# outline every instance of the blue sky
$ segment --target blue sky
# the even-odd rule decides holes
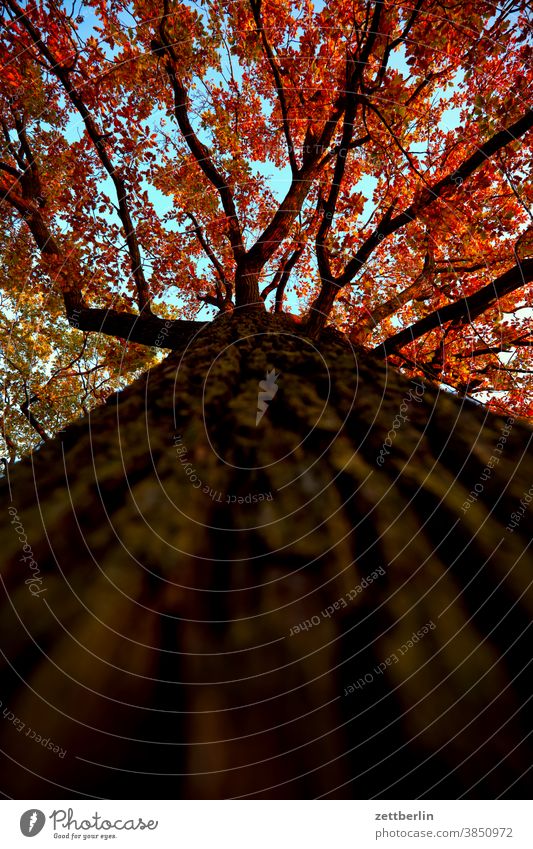
[[[291,173],[288,164],[281,169],[268,162],[254,162],[255,170],[265,178],[274,197],[280,201],[290,187]],[[365,175],[353,189],[363,194],[366,200],[361,219],[366,220],[372,212],[373,206],[372,196],[377,184],[377,178]],[[172,200],[164,195],[152,186],[146,185],[147,191],[156,211],[162,215],[168,212],[172,206]],[[391,56],[389,66],[408,77],[409,69],[406,60],[405,50],[402,45]],[[91,8],[81,5],[85,21],[80,28],[80,35],[84,37],[93,32],[93,28],[97,21]],[[459,124],[459,108],[451,108],[445,111],[441,123],[442,129],[455,129]],[[72,141],[79,138],[83,130],[82,120],[77,114],[73,114],[67,130],[67,138]],[[297,312],[298,304],[293,288],[289,285],[286,295],[289,308]],[[111,179],[101,180],[100,187],[115,201],[114,190]],[[212,308],[199,305],[198,318],[209,318],[215,313]],[[149,122],[152,127],[156,126],[163,115],[155,109]],[[202,258],[198,260],[199,274],[205,273],[209,266],[208,260]],[[454,90],[453,86],[445,92],[441,90],[436,91],[434,97],[438,99],[443,96],[450,97]],[[240,72],[237,57],[232,56],[234,74],[238,80]],[[180,299],[175,289],[167,300],[179,306]],[[212,72],[211,79],[220,85],[222,81],[220,75]],[[169,221],[168,229],[183,230],[184,229]],[[412,153],[423,153],[421,145],[412,147]],[[104,44],[105,52],[111,57],[113,50]],[[324,5],[318,1],[315,6],[318,12]],[[131,20],[125,16],[124,21],[125,25],[131,25]],[[454,85],[461,83],[462,76],[458,75]],[[201,129],[197,126],[198,135],[202,136]]]

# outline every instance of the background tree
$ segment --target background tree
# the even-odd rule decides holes
[[[114,794],[118,767],[121,795],[146,797],[147,780],[158,795],[500,795],[524,786],[531,761],[525,708],[531,695],[523,658],[531,613],[525,522],[512,520],[531,484],[530,431],[464,401],[475,393],[503,413],[530,417],[531,327],[528,302],[533,274],[529,204],[533,113],[529,107],[531,26],[527,3],[494,4],[250,2],[29,4],[2,0],[2,321],[5,331],[2,435],[13,460],[44,440],[50,443],[9,473],[3,489],[15,511],[3,536],[5,601],[2,621],[7,700],[14,715],[70,752],[62,761],[3,727],[3,759],[11,768],[8,793],[47,797],[62,787],[81,795]],[[21,583],[19,536],[26,537],[39,571],[35,594]],[[276,395],[267,380],[268,412],[256,426],[258,390],[273,368],[280,380]],[[436,633],[393,663],[390,657],[430,620]],[[381,565],[387,575],[343,606],[339,602]],[[54,440],[48,437],[80,413],[90,414]],[[291,636],[292,627],[319,614],[319,622]],[[143,374],[95,413],[92,407]],[[441,395],[439,382],[460,397]],[[175,350],[159,366],[162,348]]]

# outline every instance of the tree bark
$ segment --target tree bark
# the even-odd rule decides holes
[[[532,482],[531,430],[425,385],[409,383],[376,357],[355,351],[333,330],[312,343],[286,315],[238,314],[220,316],[188,345],[11,470],[1,489],[9,512],[1,535],[3,600],[0,622],[2,669],[0,744],[5,793],[18,798],[110,797],[115,798],[337,797],[432,798],[519,796],[526,788],[532,755],[528,704],[532,691],[529,628],[533,606],[526,517],[511,521]]]

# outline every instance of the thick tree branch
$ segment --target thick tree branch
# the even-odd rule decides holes
[[[272,280],[261,292],[261,297],[265,300],[271,293],[277,289],[284,268],[290,256],[291,252],[290,249],[285,251],[281,258],[280,264],[274,275]]]
[[[0,161],[0,169],[13,176],[19,183],[22,176],[22,174],[15,168],[4,161]]]
[[[357,61],[359,68],[358,77],[364,87],[364,73],[370,58],[377,38],[381,33],[380,29],[381,17],[384,6],[383,0],[376,0],[372,17],[369,28],[367,29],[365,41],[359,57]]]
[[[180,349],[210,322],[183,320],[164,320],[153,315],[143,318],[139,316],[110,309],[100,308],[83,308],[71,311],[67,318],[71,326],[83,331],[103,333],[107,335],[144,345],[161,348]]]
[[[356,331],[359,333],[361,329],[366,329],[370,332],[386,318],[395,313],[403,306],[411,300],[418,298],[423,295],[432,281],[435,273],[433,263],[431,250],[428,249],[425,255],[423,267],[421,271],[410,285],[390,298],[376,306],[357,326]]]
[[[459,274],[472,272],[488,268],[490,263],[482,262],[462,266],[440,265],[428,266],[428,254],[427,252],[423,270],[411,284],[401,291],[377,306],[363,318],[359,320],[356,330],[359,340],[361,336],[361,330],[371,331],[386,318],[395,313],[403,306],[411,300],[425,300],[424,294],[428,291],[428,286],[432,281],[433,277],[449,274]]]
[[[386,129],[391,138],[406,160],[410,168],[423,182],[424,178],[418,169],[412,157],[402,144],[394,130],[377,106],[367,99],[365,104],[379,119]]]
[[[413,103],[427,86],[447,73],[447,69],[440,72],[430,72],[420,81],[411,94],[406,100],[404,105],[405,109]]]
[[[20,410],[31,426],[43,441],[49,441],[50,438],[31,410],[31,406],[34,402],[39,400],[38,396],[36,395],[29,396],[25,385],[26,399],[20,406]]]
[[[339,97],[331,115],[325,123],[321,133],[315,144],[309,146],[304,159],[304,163],[298,174],[298,178],[293,178],[287,193],[270,222],[258,239],[245,256],[244,260],[247,267],[254,273],[258,273],[270,258],[282,242],[289,234],[292,224],[297,217],[316,177],[324,165],[330,158],[330,154],[326,152],[336,131],[338,124],[344,113],[345,105],[345,94]]]
[[[246,256],[246,264],[255,270],[260,271],[282,242],[289,234],[291,226],[300,212],[304,201],[312,185],[318,169],[318,163],[313,166],[308,166],[300,172],[300,178],[293,181],[287,193],[270,222],[256,242],[248,252]]]
[[[20,144],[20,155],[24,160],[26,164],[23,175],[22,180],[26,179],[30,186],[32,196],[36,198],[42,194],[40,179],[37,162],[32,150],[27,136],[25,123],[16,113],[14,116],[15,126]]]
[[[458,189],[468,177],[489,160],[497,151],[526,134],[533,126],[533,109],[529,109],[524,115],[510,126],[498,132],[483,144],[455,170],[423,190],[417,200],[401,213],[387,220],[383,219],[373,233],[366,239],[340,276],[335,280],[340,288],[350,283],[373,251],[382,240],[417,218],[420,213],[443,194],[446,189],[453,188]]]
[[[452,187],[457,189],[475,170],[486,162],[494,153],[522,136],[533,127],[533,110],[529,109],[525,114],[513,124],[494,135],[469,157],[457,169],[428,188],[423,190],[417,200],[401,213],[393,217],[397,200],[390,206],[373,232],[363,243],[342,274],[335,278],[328,274],[328,278],[324,281],[319,294],[312,306],[308,320],[307,329],[311,336],[317,335],[325,324],[333,306],[334,300],[341,288],[350,283],[366,262],[371,254],[384,239],[418,217],[421,211],[442,195],[445,190]]]
[[[4,162],[0,162],[0,169],[14,177],[19,186],[23,199],[34,200],[41,208],[45,203],[37,162],[30,145],[26,132],[25,121],[12,109],[12,115],[19,142],[18,151],[11,142],[10,132],[6,122],[2,119],[2,124],[7,144],[7,149],[17,164],[18,168]]]
[[[222,265],[218,258],[211,247],[194,214],[187,212],[186,214],[193,225],[194,230],[198,240],[212,264],[215,270],[218,280],[216,287],[219,298],[219,302],[217,306],[222,309],[225,301],[230,301],[232,296],[232,285],[227,279]],[[224,295],[222,289],[224,290]]]
[[[483,345],[466,353],[458,354],[453,354],[454,359],[468,359],[475,357],[484,356],[488,354],[496,354],[504,352],[511,353],[513,347],[533,347],[533,340],[529,339],[532,331],[528,331],[526,334],[504,341],[495,345]]]
[[[11,186],[7,186],[0,181],[1,200],[9,202],[20,214],[25,221],[51,273],[58,283],[62,294],[67,314],[71,311],[85,306],[81,290],[72,275],[67,272],[61,256],[61,249],[49,229],[38,205],[31,199],[25,198]]]
[[[491,283],[485,286],[473,294],[437,310],[386,340],[374,349],[376,353],[387,356],[432,330],[450,321],[457,321],[461,323],[471,322],[492,306],[501,298],[520,288],[533,280],[533,259],[526,259],[508,270]]]
[[[360,66],[350,57],[346,64],[346,79],[345,108],[341,140],[337,150],[334,171],[328,197],[323,206],[323,214],[316,238],[316,253],[321,280],[328,286],[331,278],[331,269],[330,258],[326,243],[327,237],[332,225],[346,168],[348,152],[352,147],[354,126],[358,102],[356,95],[355,88],[362,71]],[[359,140],[362,145],[370,136],[366,135]]]
[[[275,55],[266,34],[262,13],[262,4],[261,0],[250,0],[250,4],[255,22],[262,41],[263,49],[269,63],[274,80],[281,110],[283,131],[285,136],[290,164],[293,176],[297,175],[299,170],[296,158],[290,129],[289,118],[289,113],[285,89],[281,77],[280,69]]]
[[[293,252],[284,266],[276,288],[275,303],[274,311],[279,314],[283,309],[283,301],[286,287],[289,281],[291,273],[293,269],[299,260],[305,248],[305,244],[300,244]]]
[[[170,14],[170,5],[169,0],[164,0],[163,4],[164,10],[159,29],[161,44],[155,44],[154,50],[156,54],[164,53],[167,58],[165,68],[172,88],[174,100],[174,113],[177,123],[185,141],[199,166],[218,193],[227,219],[229,241],[236,261],[242,257],[245,251],[242,234],[232,192],[226,179],[214,164],[208,149],[200,140],[194,131],[190,121],[188,110],[188,93],[176,70],[178,63],[178,58],[175,47],[168,33],[168,21]]]
[[[17,163],[22,172],[26,169],[26,164],[20,152],[16,148],[11,140],[10,131],[6,122],[3,118],[0,119],[3,133],[6,142],[6,146],[10,154]]]
[[[423,4],[424,0],[417,0],[416,4],[413,8],[402,32],[398,37],[390,41],[384,50],[380,67],[376,75],[376,79],[370,89],[366,89],[369,93],[374,91],[380,87],[383,81],[390,57],[392,52],[405,41],[417,18]]]
[[[439,275],[454,274],[460,274],[473,272],[489,268],[491,263],[485,262],[472,263],[469,265],[455,265],[454,263],[459,262],[459,260],[450,260],[448,265],[446,260],[442,260],[435,264],[434,273]]]
[[[289,236],[293,223],[300,213],[304,202],[318,174],[331,157],[327,150],[337,129],[338,124],[344,113],[345,105],[345,92],[337,97],[331,113],[318,136],[307,134],[302,166],[292,181],[287,193],[267,226],[252,247],[238,260],[236,272],[236,305],[259,304],[263,305],[263,301],[260,297],[258,282],[262,269],[284,240]]]
[[[495,371],[510,373],[533,374],[533,370],[529,369],[517,368],[510,367],[503,365],[496,366],[498,365],[493,364],[482,369],[478,373],[480,374],[491,373]]]
[[[71,326],[83,331],[101,333],[141,344],[164,348],[179,348],[189,340],[206,323],[181,320],[172,321],[159,318],[151,314],[142,316],[105,309],[88,307],[83,298],[81,290],[73,278],[63,260],[60,248],[50,231],[39,209],[34,202],[23,198],[12,189],[0,186],[4,198],[20,212],[31,232],[37,245],[51,272],[58,281],[62,293],[67,318]]]
[[[279,268],[274,276],[272,282],[260,293],[264,300],[272,291],[276,291],[274,311],[277,313],[282,312],[284,293],[292,271],[302,254],[305,248],[305,243],[302,242],[298,247],[291,252],[290,250],[285,253],[283,257]]]
[[[206,304],[214,307],[221,311],[224,307],[223,302],[221,302],[220,297],[217,297],[207,294],[203,295],[197,295],[197,300]]]
[[[347,146],[347,150],[355,149],[362,146],[371,139],[371,135],[367,133],[363,136],[359,137],[355,139]],[[337,144],[326,156],[327,162],[337,156],[341,149],[341,144]]]
[[[330,271],[325,279],[323,275],[321,288],[318,296],[311,306],[310,312],[307,321],[307,332],[312,337],[316,337],[324,327],[327,321],[337,295],[341,287],[338,281]],[[389,221],[393,214],[398,200],[394,199],[383,216],[375,232],[376,236],[375,243],[379,245],[379,231]]]
[[[144,316],[151,313],[150,305],[151,297],[149,285],[145,278],[142,266],[139,244],[131,216],[125,181],[117,172],[106,148],[105,136],[98,128],[79,92],[71,81],[70,70],[59,61],[44,41],[38,30],[32,23],[16,0],[3,0],[4,4],[17,16],[17,22],[24,27],[40,55],[46,59],[49,69],[61,83],[69,99],[82,118],[88,135],[94,145],[101,163],[113,182],[116,191],[118,203],[118,213],[123,227],[131,264],[133,278],[136,286],[139,309]]]

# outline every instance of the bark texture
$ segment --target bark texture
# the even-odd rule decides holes
[[[312,343],[287,316],[221,315],[190,344],[13,469],[2,487],[6,520],[1,533],[3,598],[0,625],[2,668],[0,742],[4,792],[17,798],[342,797],[428,798],[518,796],[527,788],[533,751],[526,737],[531,725],[531,574],[527,511],[512,532],[505,528],[532,484],[531,431],[426,385],[417,388],[374,357],[361,355],[333,332]],[[413,634],[432,621],[434,627],[402,652]],[[25,536],[33,559],[22,561]],[[259,392],[264,413],[256,425]],[[61,752],[46,748],[48,738]]]

